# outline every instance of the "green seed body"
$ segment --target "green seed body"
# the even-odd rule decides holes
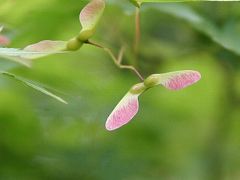
[[[144,85],[148,88],[154,87],[155,86],[159,84],[159,76],[157,74],[153,74],[151,75],[147,78],[144,80]]]
[[[94,29],[90,30],[82,30],[79,34],[77,38],[78,40],[84,42],[88,40],[88,39],[92,37],[95,31]]]
[[[146,90],[147,89],[144,84],[145,83],[137,83],[139,84],[135,84],[134,87],[133,85],[129,92],[133,94],[140,94]]]
[[[71,51],[75,51],[79,49],[79,47],[80,49],[83,44],[83,42],[78,40],[77,38],[72,38],[74,39],[69,40],[67,44],[67,50]]]

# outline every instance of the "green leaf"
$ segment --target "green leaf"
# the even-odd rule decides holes
[[[8,72],[0,71],[0,75],[1,74],[14,79],[36,90],[41,92],[42,93],[55,99],[65,104],[67,104],[67,102],[58,96],[50,92],[44,88],[39,86],[40,85],[36,85],[36,83],[34,83],[21,77],[19,77],[13,74]]]
[[[239,37],[240,32],[237,27],[239,26],[239,23],[230,21],[226,22],[224,26],[220,27],[219,27],[214,23],[208,20],[196,12],[191,8],[187,5],[179,4],[163,4],[156,6],[157,5],[151,6],[151,5],[146,8],[152,7],[164,13],[170,14],[171,15],[177,18],[180,18],[188,22],[192,27],[201,32],[205,34],[218,44],[227,49],[240,55],[240,35]]]

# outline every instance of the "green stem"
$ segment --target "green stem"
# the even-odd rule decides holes
[[[140,40],[141,36],[140,23],[140,10],[137,6],[136,8],[135,19],[135,37],[134,48],[134,52],[136,56],[137,57],[139,49]]]
[[[124,50],[125,52],[125,47],[122,47],[119,52],[117,60],[118,64],[121,64],[123,58]]]
[[[138,77],[141,81],[144,81],[144,78],[143,77],[134,66],[128,65],[123,65],[121,64],[124,50],[124,48],[121,49],[117,59],[115,56],[111,50],[111,49],[105,47],[94,42],[88,41],[86,43],[102,49],[107,53],[108,53],[111,58],[116,66],[122,69],[128,69],[134,72]]]

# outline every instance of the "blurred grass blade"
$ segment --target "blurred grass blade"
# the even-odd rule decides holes
[[[36,90],[41,92],[42,93],[55,99],[65,104],[67,104],[67,102],[58,96],[50,92],[44,88],[39,86],[40,85],[36,85],[36,83],[30,82],[30,81],[23,78],[17,76],[13,74],[8,72],[0,71],[0,74],[7,76],[16,80],[20,82],[21,82],[29,87],[30,87]]]
[[[150,8],[155,8],[160,11],[174,16],[178,18],[180,18],[188,22],[191,26],[197,30],[202,32],[208,36],[214,41],[223,47],[240,55],[240,34],[239,27],[238,29],[239,23],[236,21],[228,21],[221,27],[215,26],[217,25],[202,16],[200,15],[187,5],[179,4],[163,4],[155,6],[150,5],[146,8],[152,7]]]

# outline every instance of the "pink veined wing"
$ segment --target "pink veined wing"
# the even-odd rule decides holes
[[[56,41],[48,40],[44,40],[37,43],[29,45],[23,49],[24,51],[33,52],[31,55],[22,55],[21,58],[32,59],[43,57],[48,55],[58,53],[65,50],[66,48],[66,42],[64,41]]]
[[[111,131],[117,129],[126,124],[137,114],[139,107],[138,98],[139,94],[133,94],[129,92],[128,92],[117,105],[107,119],[105,126],[107,130]]]
[[[201,79],[201,75],[199,72],[190,70],[185,70],[181,71],[178,71],[167,73],[157,75],[155,75],[159,77],[159,83],[168,89],[173,90],[179,90],[191,85],[195,83]]]
[[[104,10],[105,6],[105,1],[103,0],[93,0],[85,6],[80,13],[79,19],[83,29],[86,30],[90,30],[94,29],[100,18]]]
[[[56,41],[48,40],[45,40],[41,41],[37,43],[29,45],[28,46],[24,48],[24,50],[40,52],[48,52],[62,50],[64,47],[65,49],[66,42],[64,41]]]

